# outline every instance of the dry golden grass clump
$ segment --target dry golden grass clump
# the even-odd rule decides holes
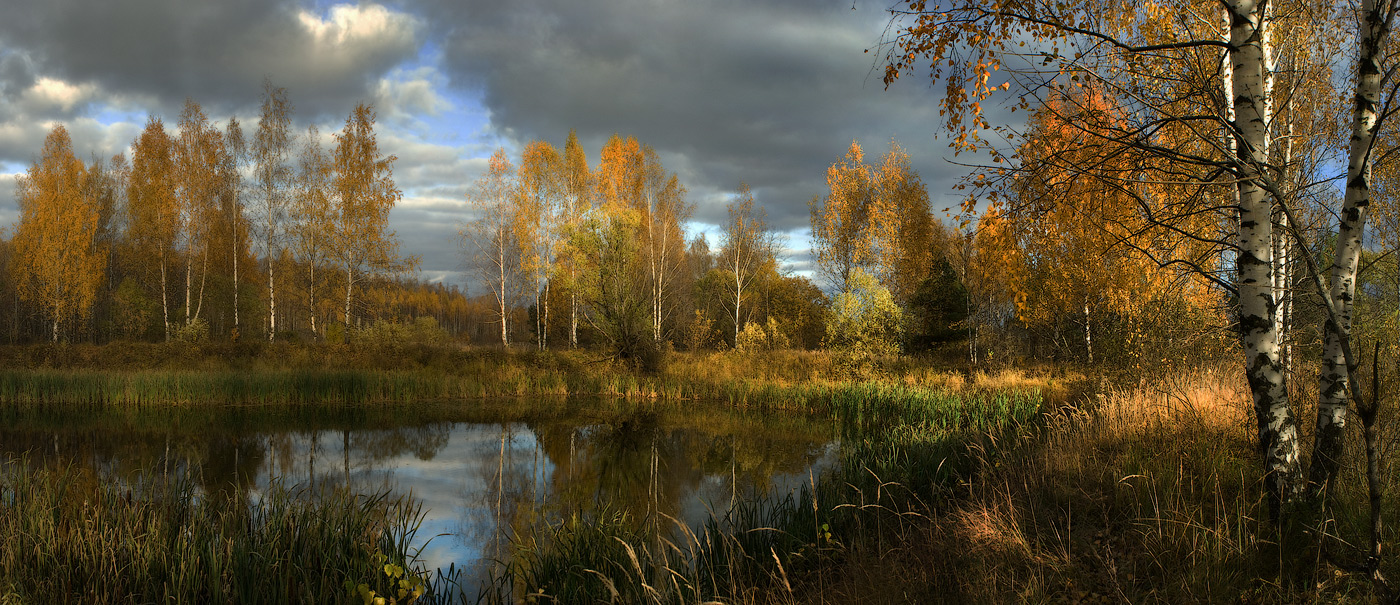
[[[1345,574],[1319,560],[1304,560],[1318,553],[1307,544],[1279,544],[1278,531],[1268,520],[1254,448],[1250,399],[1240,374],[1224,368],[1205,368],[1161,379],[1122,386],[1100,385],[1096,393],[1051,412],[1043,432],[989,448],[981,463],[982,471],[958,487],[953,495],[917,512],[928,521],[903,526],[898,539],[879,552],[853,557],[823,572],[820,589],[811,584],[805,602],[1089,603],[1282,602],[1375,602],[1382,598],[1365,578]],[[1005,387],[1044,379],[1009,372],[965,378],[969,385]],[[1354,485],[1337,508],[1365,517],[1364,492]],[[1387,577],[1400,574],[1392,562],[1382,568]],[[1324,527],[1348,526],[1343,518]],[[1395,527],[1391,511],[1386,527]]]

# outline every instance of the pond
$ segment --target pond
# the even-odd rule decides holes
[[[10,414],[0,419],[0,459],[27,456],[31,463],[77,465],[120,478],[153,473],[186,473],[204,490],[257,496],[273,482],[312,489],[349,485],[355,492],[409,494],[424,506],[425,518],[416,539],[428,570],[456,564],[463,586],[475,586],[511,554],[511,537],[574,514],[607,509],[626,512],[632,519],[674,519],[695,527],[713,514],[720,516],[737,500],[763,495],[782,496],[808,484],[835,462],[837,450],[832,421],[806,416],[737,412],[720,403],[652,406],[608,400],[574,398],[530,401],[475,401],[367,408],[268,407],[116,409]]]

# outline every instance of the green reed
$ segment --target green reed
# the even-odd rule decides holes
[[[0,597],[25,602],[254,602],[283,603],[346,601],[360,585],[379,594],[394,594],[404,578],[417,588],[421,573],[403,572],[391,579],[386,570],[412,568],[411,543],[423,513],[410,498],[382,494],[363,496],[336,489],[315,493],[274,485],[258,499],[229,501],[229,496],[201,493],[188,477],[168,478],[148,475],[129,484],[73,469],[35,468],[20,460],[0,469],[0,555]]]

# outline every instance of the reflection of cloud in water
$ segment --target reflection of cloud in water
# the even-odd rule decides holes
[[[825,423],[774,424],[775,416],[740,416],[719,412],[693,413],[595,409],[571,401],[569,410],[549,409],[527,413],[474,411],[470,422],[404,420],[400,426],[378,419],[337,418],[334,422],[305,421],[293,428],[275,416],[263,421],[207,419],[198,429],[152,428],[135,419],[127,426],[78,419],[39,428],[0,427],[0,454],[30,451],[57,462],[68,461],[132,478],[137,470],[188,469],[205,485],[260,494],[276,479],[285,485],[324,489],[348,484],[360,492],[390,491],[394,495],[411,495],[423,506],[424,518],[417,537],[423,563],[431,569],[456,564],[466,589],[473,591],[495,561],[505,562],[511,554],[510,538],[574,514],[586,514],[604,505],[627,513],[635,522],[676,518],[695,527],[713,513],[722,517],[734,497],[787,493],[808,483],[810,471],[819,473],[833,463],[835,450]]]

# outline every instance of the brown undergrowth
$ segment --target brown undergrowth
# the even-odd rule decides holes
[[[1367,580],[1334,569],[1308,545],[1280,547],[1262,499],[1248,393],[1238,373],[1223,369],[1207,369],[1125,387],[1101,386],[1097,394],[1058,409],[1038,436],[1023,436],[1020,443],[1002,444],[984,458],[984,470],[957,488],[953,498],[940,498],[924,510],[906,512],[905,517],[925,520],[900,527],[898,539],[877,552],[853,554],[804,583],[804,602],[1089,603],[1176,603],[1379,602],[1383,598]],[[1346,528],[1351,516],[1365,518],[1365,495],[1351,488],[1336,507],[1349,516],[1328,526]],[[1383,569],[1389,577],[1398,575],[1392,558]],[[1315,541],[1317,526],[1303,532]],[[1387,527],[1394,527],[1393,511],[1387,513]],[[1386,542],[1393,545],[1396,533],[1390,529]]]

